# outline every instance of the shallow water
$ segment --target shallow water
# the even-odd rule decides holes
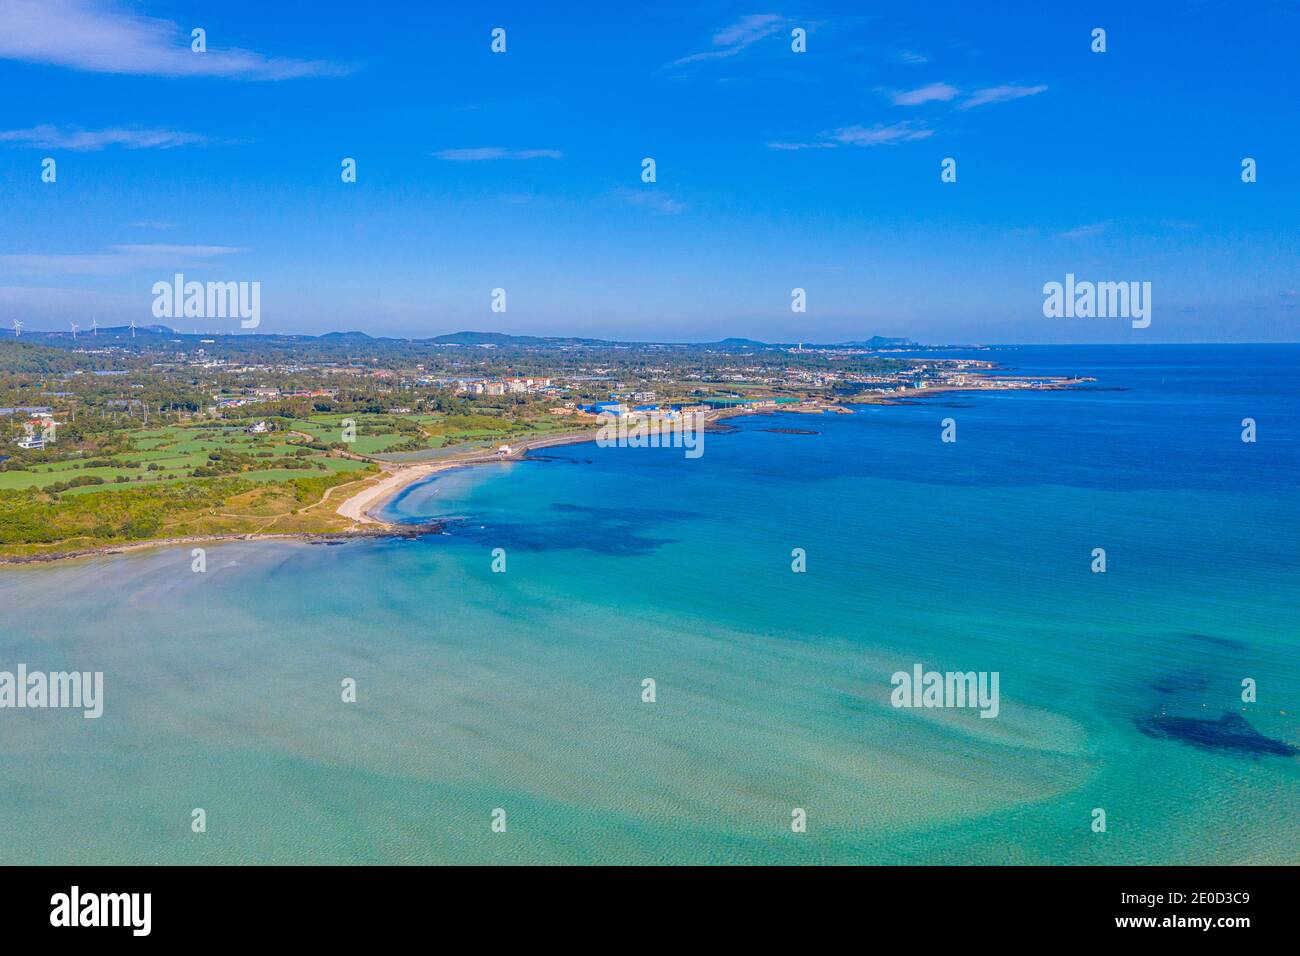
[[[1141,730],[1153,716],[1214,720],[1235,712],[1269,740],[1300,745],[1300,501],[1299,347],[1029,348],[982,354],[1031,373],[1097,375],[1096,391],[941,395],[916,405],[863,408],[856,414],[739,419],[736,433],[708,436],[699,460],[670,449],[547,448],[545,459],[449,471],[409,490],[388,507],[401,520],[451,519],[447,535],[410,541],[362,541],[334,547],[266,542],[210,546],[206,573],[192,573],[189,548],[0,571],[0,668],[103,670],[106,711],[97,721],[70,711],[0,710],[0,862],[787,862],[1158,863],[1293,862],[1300,858],[1300,758],[1203,746]],[[919,663],[930,669],[999,672],[1000,714],[983,720],[971,709],[906,710],[890,706],[890,675]],[[1259,442],[1240,442],[1241,418],[1257,418]],[[943,417],[957,419],[957,443],[939,442]],[[1089,571],[1094,547],[1107,549],[1107,573]],[[357,680],[358,702],[342,703],[340,681]],[[1258,702],[1241,702],[1242,678],[1257,681]],[[190,832],[194,807],[207,811],[207,833]],[[790,831],[794,807],[807,810],[807,833]],[[493,808],[506,810],[507,832],[491,831]],[[806,551],[807,572],[791,573],[794,548]],[[1106,810],[1107,832],[1092,832],[1093,808]],[[641,702],[644,678],[656,680],[656,702]],[[505,549],[506,573],[491,571],[495,548]]]

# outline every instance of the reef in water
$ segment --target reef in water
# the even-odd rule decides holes
[[[1282,741],[1267,737],[1256,730],[1239,714],[1226,712],[1217,720],[1159,715],[1138,719],[1136,723],[1141,732],[1152,737],[1179,741],[1204,749],[1249,754],[1260,754],[1284,756],[1295,756],[1300,750]]]

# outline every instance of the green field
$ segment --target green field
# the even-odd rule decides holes
[[[86,457],[34,465],[30,471],[0,471],[0,490],[40,489],[79,478],[96,477],[105,481],[100,485],[86,485],[66,490],[66,494],[83,494],[101,490],[170,482],[191,477],[194,470],[211,464],[209,454],[216,452],[232,452],[253,456],[255,460],[293,457],[302,447],[302,440],[281,432],[258,435],[247,434],[242,427],[204,425],[141,429],[130,432],[132,450],[111,456],[114,463],[90,467],[90,463],[101,459]],[[284,481],[292,478],[355,471],[365,467],[365,462],[332,457],[322,452],[313,452],[311,456],[299,459],[309,467],[252,469],[240,473],[243,478],[255,481]]]
[[[439,449],[449,444],[480,440],[495,440],[528,435],[539,435],[572,427],[571,423],[558,422],[550,418],[522,421],[481,414],[460,416],[422,415],[396,416],[392,415],[337,414],[290,420],[288,427],[312,436],[317,442],[329,444],[343,441],[343,421],[350,418],[356,425],[355,442],[346,443],[346,450],[355,455],[371,456],[394,452],[415,441],[419,447],[404,450]]]
[[[349,453],[365,456],[377,454],[413,440],[424,442],[428,440],[422,430],[423,425],[435,420],[435,416],[403,416],[352,414],[323,414],[304,419],[287,419],[287,427],[312,436],[318,443],[329,444],[342,442]],[[347,419],[355,423],[355,442],[344,442],[344,423]],[[405,422],[405,430],[399,430],[398,421]]]
[[[195,469],[211,468],[213,453],[249,456],[238,476],[254,482],[283,482],[296,478],[347,473],[364,469],[367,462],[335,455],[323,448],[307,448],[308,444],[330,446],[349,455],[365,457],[439,449],[458,444],[482,444],[556,432],[572,427],[571,423],[550,418],[523,421],[482,414],[457,416],[411,415],[322,414],[300,419],[276,419],[278,430],[264,434],[246,433],[247,422],[141,428],[128,432],[129,450],[109,456],[82,456],[60,461],[34,464],[30,470],[0,471],[0,490],[44,489],[85,478],[99,478],[103,483],[53,489],[62,494],[81,495],[112,489],[170,484],[194,479]],[[355,441],[343,442],[345,419],[355,422]],[[290,459],[304,467],[284,467],[283,459]]]
[[[77,454],[54,445],[48,451],[70,455],[61,461],[35,461],[26,470],[0,470],[0,555],[9,557],[70,550],[167,536],[340,531],[352,523],[336,513],[337,503],[326,494],[333,487],[377,474],[378,469],[369,456],[415,454],[424,451],[456,452],[456,444],[468,449],[571,429],[573,423],[548,417],[521,421],[492,414],[415,416],[320,414],[301,419],[273,419],[274,431],[254,435],[245,430],[253,419],[135,429],[118,433],[111,444]],[[351,417],[356,423],[356,441],[343,442],[343,421]]]

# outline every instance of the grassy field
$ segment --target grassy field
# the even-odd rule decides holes
[[[225,422],[135,429],[127,433],[127,450],[95,458],[88,454],[53,462],[34,463],[28,470],[0,471],[0,557],[76,551],[146,540],[207,535],[342,531],[352,523],[336,514],[337,504],[377,473],[378,467],[368,456],[537,437],[573,428],[571,422],[547,417],[523,422],[490,415],[339,415],[276,421],[278,430],[257,435],[246,431],[247,422]],[[345,419],[356,421],[356,442],[343,442]]]
[[[354,415],[326,415],[322,414],[306,419],[288,419],[287,427],[311,436],[316,442],[324,444],[343,443],[349,453],[364,456],[374,455],[411,441],[425,441],[421,420],[428,416]],[[355,441],[345,441],[344,423],[349,420],[355,424]]]
[[[173,482],[191,478],[194,470],[211,465],[209,454],[227,452],[250,456],[257,462],[295,457],[303,442],[282,432],[259,435],[247,434],[242,427],[194,426],[172,426],[159,429],[140,429],[130,433],[132,450],[108,459],[80,458],[35,465],[32,470],[0,472],[0,490],[44,489],[61,482],[92,477],[102,479],[105,484],[85,485],[64,492],[70,494],[85,494],[129,484],[134,486]],[[305,468],[272,468],[243,471],[242,476],[252,481],[274,482],[326,473],[351,472],[365,467],[365,463],[313,451],[309,456],[298,458]]]
[[[190,480],[149,486],[115,485],[95,496],[55,497],[35,492],[0,491],[0,558],[66,553],[160,539],[224,535],[339,532],[347,529],[352,523],[335,512],[337,504],[358,479],[370,478],[370,474],[335,473],[271,484],[251,482],[240,477]]]
[[[250,459],[239,475],[254,482],[279,482],[315,474],[352,472],[366,467],[354,458],[334,456],[323,448],[306,448],[308,442],[321,446],[339,446],[349,455],[368,457],[390,452],[435,449],[467,442],[486,442],[539,436],[573,427],[569,422],[547,418],[524,422],[487,415],[451,416],[429,415],[336,415],[283,420],[278,431],[256,435],[247,433],[242,425],[212,424],[139,429],[129,432],[130,450],[107,458],[80,457],[35,465],[29,470],[0,471],[0,490],[46,489],[80,479],[96,478],[103,482],[58,490],[69,495],[93,494],[111,488],[154,485],[193,479],[195,470],[211,467],[213,453],[246,456]],[[355,442],[343,442],[345,420],[355,421]],[[268,467],[290,458],[303,467]]]
[[[461,416],[424,415],[395,416],[389,415],[321,415],[291,420],[289,427],[313,437],[318,443],[329,444],[342,441],[344,420],[351,419],[355,424],[355,442],[346,443],[347,452],[363,456],[373,456],[403,450],[439,449],[449,444],[478,440],[495,440],[530,435],[543,435],[572,425],[548,418],[531,421],[521,421],[480,414]]]

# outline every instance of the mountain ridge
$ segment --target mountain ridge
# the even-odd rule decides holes
[[[87,346],[101,339],[115,345],[133,342],[143,345],[155,344],[164,339],[200,343],[205,340],[223,344],[256,341],[268,344],[317,342],[328,344],[396,343],[475,347],[575,347],[598,348],[653,347],[668,348],[710,348],[724,350],[846,349],[920,347],[919,343],[904,337],[873,336],[867,339],[836,343],[779,343],[736,337],[707,342],[670,342],[606,339],[571,336],[533,336],[491,331],[464,330],[422,338],[375,336],[357,330],[335,331],[314,335],[304,333],[284,334],[250,334],[179,331],[163,325],[141,326],[101,326],[96,329],[79,328],[78,332],[55,330],[23,329],[20,335],[4,334],[0,341],[24,340],[57,346]]]

